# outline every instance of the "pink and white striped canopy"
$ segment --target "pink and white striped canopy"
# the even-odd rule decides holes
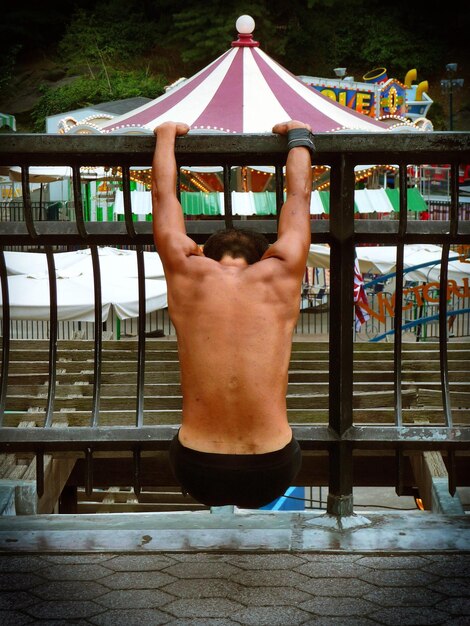
[[[382,123],[337,103],[310,88],[263,52],[249,34],[239,34],[239,40],[232,43],[232,48],[199,72],[178,86],[156,99],[101,126],[101,132],[112,133],[147,133],[163,122],[169,120],[187,123],[192,129],[232,133],[256,133],[269,132],[276,123],[292,119],[296,119],[310,124],[314,133],[344,130],[373,131],[385,131],[388,127]]]

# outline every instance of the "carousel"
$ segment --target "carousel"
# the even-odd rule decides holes
[[[402,115],[392,120],[381,121],[334,100],[294,75],[267,55],[253,38],[255,23],[251,16],[240,16],[236,23],[238,37],[226,52],[188,79],[180,79],[168,87],[165,94],[123,115],[110,119],[92,116],[77,123],[71,116],[60,121],[59,132],[65,134],[152,134],[154,128],[165,121],[174,120],[185,122],[191,127],[190,133],[268,133],[279,120],[298,119],[310,124],[315,133],[352,131],[359,132],[391,132],[423,130]],[[233,180],[233,206],[235,214],[271,215],[275,212],[275,185],[272,167],[248,166],[235,169]],[[223,178],[221,168],[183,167],[181,173],[182,204],[186,214],[199,215],[217,215],[223,212]],[[148,190],[150,186],[150,169],[133,169],[131,175],[137,186],[133,194],[133,203],[139,215],[149,215],[151,208]],[[318,194],[329,189],[329,167],[317,165],[314,169],[314,192],[312,196],[312,213],[324,213],[325,198]],[[356,182],[369,178],[373,172],[384,177],[393,175],[393,166],[377,168],[371,165],[356,173]],[[123,211],[122,195],[117,191],[115,201],[115,212],[119,217]]]

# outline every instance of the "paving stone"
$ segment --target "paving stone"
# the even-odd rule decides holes
[[[40,575],[47,579],[60,581],[71,580],[79,581],[82,580],[90,581],[97,580],[109,576],[110,572],[98,563],[77,563],[72,565],[71,563],[60,563],[54,564],[50,563],[46,568],[40,570]]]
[[[232,597],[248,607],[259,606],[278,606],[297,605],[311,598],[311,595],[303,591],[290,587],[256,587],[252,588],[242,588],[238,594]]]
[[[125,590],[130,589],[156,589],[173,582],[175,578],[165,573],[152,571],[150,572],[118,572],[107,576],[107,578],[100,581],[110,589],[121,589]]]
[[[319,616],[367,616],[378,608],[374,604],[366,600],[358,598],[319,597],[318,596],[299,605],[299,608]]]
[[[179,599],[170,603],[165,606],[165,611],[176,617],[181,617],[190,618],[194,617],[199,618],[206,617],[210,618],[217,617],[225,618],[228,614],[232,617],[235,612],[244,608],[240,604],[227,599],[204,598],[206,599],[193,599],[189,601],[185,599]]]
[[[466,616],[470,616],[470,598],[448,598],[436,604],[436,609],[449,613],[453,615]],[[470,617],[469,622],[470,624]]]
[[[289,553],[284,553],[280,554],[254,555],[247,554],[245,555],[229,555],[226,561],[240,568],[249,570],[262,569],[270,570],[273,569],[293,569],[300,566],[305,563],[305,559]]]
[[[440,555],[433,557],[426,555],[426,564],[421,568],[425,571],[442,576],[449,577],[470,577],[470,555]]]
[[[375,603],[380,606],[410,606],[408,607],[432,606],[443,599],[443,595],[425,588],[419,587],[410,587],[377,589],[362,596],[368,600]]]
[[[34,594],[45,600],[63,600],[65,597],[68,600],[89,600],[97,598],[108,592],[107,588],[100,584],[92,581],[88,581],[57,581],[47,582],[34,588]]]
[[[300,573],[284,570],[275,570],[273,571],[259,570],[257,571],[244,571],[232,576],[232,581],[236,582],[242,585],[249,586],[254,586],[297,587],[307,585],[309,578]]]
[[[35,624],[40,623],[41,626],[57,626],[61,625],[65,623],[69,626],[73,625],[74,626],[89,626],[90,622],[87,620],[82,620],[66,619],[66,621],[61,619],[59,620],[42,620],[39,622],[34,622]]]
[[[395,587],[418,586],[425,586],[437,580],[435,575],[419,570],[407,570],[403,571],[397,570],[372,570],[362,569],[357,572],[356,576],[361,579],[381,587]]]
[[[114,555],[106,553],[79,553],[77,554],[59,554],[61,555],[54,554],[42,555],[42,559],[47,562],[68,565],[75,564],[103,563],[112,559]]]
[[[470,577],[465,578],[443,578],[429,585],[428,588],[449,596],[464,597],[470,597]]]
[[[176,561],[188,563],[201,562],[227,562],[227,554],[223,553],[202,552],[192,553],[164,553],[163,554],[172,558]]]
[[[337,597],[361,597],[377,588],[376,586],[364,581],[351,578],[309,578],[308,582],[302,584],[299,588],[307,592],[316,596],[329,597],[327,596]]]
[[[23,608],[30,605],[35,602],[37,602],[36,598],[25,592],[21,591],[14,591],[10,592],[2,591],[0,593],[0,610],[13,610],[19,607]]]
[[[145,571],[160,570],[175,563],[175,560],[167,556],[156,554],[154,555],[121,555],[108,560],[105,564],[108,569],[115,571]]]
[[[230,618],[220,619],[218,617],[210,618],[205,617],[201,619],[192,619],[190,623],[186,618],[178,619],[169,621],[170,626],[232,626],[233,624],[237,624],[240,626],[240,622],[233,622]]]
[[[36,618],[57,619],[66,620],[71,619],[88,618],[103,612],[103,607],[96,604],[90,601],[65,601],[42,601],[24,609],[28,614]]]
[[[0,611],[0,623],[3,626],[22,626],[26,624],[32,624],[33,622],[32,618],[18,611]]]
[[[44,579],[34,574],[27,572],[18,573],[14,572],[8,573],[0,573],[0,589],[7,591],[22,590],[28,590],[44,582]]]
[[[460,617],[454,616],[450,617],[448,617],[448,618],[443,624],[450,626],[469,626],[469,620],[468,616],[462,616]]]
[[[134,589],[129,591],[121,590],[112,591],[96,599],[97,603],[111,609],[150,608],[148,609],[159,608],[163,606],[174,599],[174,596],[170,595],[159,590],[151,589],[146,590],[138,589]]]
[[[360,558],[357,562],[357,564],[363,567],[368,567],[374,569],[397,569],[401,570],[408,569],[418,569],[427,564],[426,560],[419,556],[406,556],[395,555],[391,556],[368,556]]]
[[[222,579],[197,579],[188,579],[178,580],[160,588],[165,592],[181,598],[224,597],[233,597],[237,599],[242,587],[234,582]]]
[[[359,566],[352,559],[344,562],[337,558],[332,558],[330,559],[319,559],[318,562],[314,561],[308,562],[301,566],[296,568],[296,572],[312,577],[331,577],[335,578],[339,577],[348,578],[353,578],[357,577],[358,573],[364,569]]]
[[[366,617],[342,617],[338,619],[337,617],[316,617],[304,623],[303,626],[307,626],[310,624],[315,624],[315,626],[377,626],[377,622]]]
[[[446,614],[433,607],[425,608],[427,607],[404,607],[396,606],[392,608],[382,608],[369,616],[379,623],[392,626],[413,626],[417,625],[430,626],[434,624],[442,624],[446,618]]]
[[[34,572],[45,565],[44,561],[38,557],[29,555],[21,556],[2,555],[0,558],[0,572]]]
[[[228,563],[220,561],[210,561],[206,562],[192,562],[175,564],[165,569],[165,573],[180,578],[229,578],[234,574],[240,572],[240,569]]]
[[[362,554],[334,554],[302,553],[301,556],[303,560],[307,563],[324,564],[322,563],[330,564],[334,563],[343,565],[350,564],[354,563],[358,561],[362,558]]]
[[[243,624],[257,626],[294,626],[306,623],[309,616],[308,613],[293,607],[260,607],[254,608],[250,607],[236,613],[231,616],[237,622]]]
[[[166,624],[171,623],[171,616],[156,609],[137,610],[109,610],[99,615],[89,618],[89,623],[99,626],[157,626],[161,624]]]

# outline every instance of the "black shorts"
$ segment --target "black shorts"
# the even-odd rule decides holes
[[[295,478],[301,466],[301,448],[294,438],[283,448],[277,451],[260,454],[225,454],[201,452],[182,446],[176,434],[170,446],[170,463],[174,474],[184,493],[188,493],[197,501],[208,506],[236,505],[242,508],[258,508],[267,504],[284,494]]]

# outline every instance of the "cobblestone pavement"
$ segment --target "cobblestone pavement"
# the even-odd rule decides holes
[[[173,553],[141,554],[8,554],[0,555],[0,622],[3,626],[29,624],[89,624],[101,626],[173,624],[181,625],[222,626],[232,624],[262,626],[309,624],[348,626],[366,626],[370,624],[401,625],[470,624],[470,554],[439,553],[412,555],[375,554],[255,553]]]

